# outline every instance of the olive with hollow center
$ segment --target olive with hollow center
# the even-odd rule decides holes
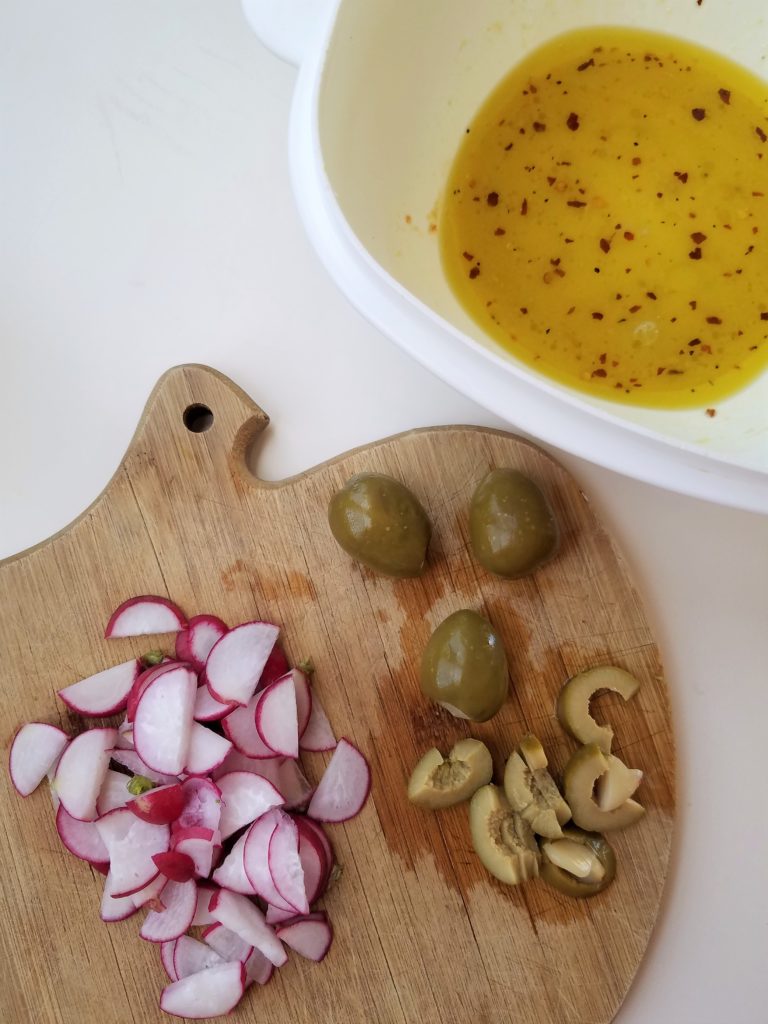
[[[507,578],[516,578],[532,573],[555,554],[559,543],[559,532],[556,520],[548,501],[536,483],[515,469],[497,469],[490,472],[480,483],[474,493],[470,508],[470,536],[473,552],[482,566],[492,573]]]
[[[486,721],[498,712],[506,698],[508,687],[508,673],[506,656],[501,640],[488,620],[473,610],[464,609],[451,614],[434,631],[424,652],[421,668],[421,689],[425,695],[456,716],[479,722]]]
[[[402,578],[419,576],[424,568],[431,529],[428,517],[415,495],[400,482],[384,474],[366,473],[352,477],[330,500],[328,512],[329,524],[334,538],[350,556],[373,570],[389,576]]]

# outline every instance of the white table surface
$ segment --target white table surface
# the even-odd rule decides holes
[[[487,413],[430,376],[367,325],[336,291],[303,236],[287,182],[286,130],[294,71],[266,52],[248,31],[236,0],[68,0],[0,0],[0,558],[37,542],[73,519],[100,492],[122,456],[149,391],[162,371],[179,362],[207,362],[233,377],[273,418],[258,466],[262,475],[277,479],[366,441],[419,425],[457,422],[502,425]],[[629,559],[661,645],[674,706],[679,762],[679,814],[672,868],[658,925],[640,973],[617,1019],[622,1024],[757,1024],[768,1020],[768,801],[765,790],[768,675],[768,520],[665,493],[566,456],[559,456],[583,485]]]

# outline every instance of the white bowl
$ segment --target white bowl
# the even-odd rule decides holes
[[[356,307],[385,334],[447,382],[526,433],[601,465],[669,489],[752,510],[768,513],[768,373],[718,407],[715,419],[700,409],[676,411],[634,408],[589,398],[535,373],[489,339],[458,304],[443,275],[436,238],[427,227],[464,128],[492,88],[521,57],[547,39],[571,28],[605,24],[636,26],[673,34],[716,49],[764,77],[768,66],[768,25],[761,0],[740,0],[732,4],[632,0],[416,0],[243,0],[246,13],[261,38],[281,55],[300,64],[289,135],[294,193],[309,236],[332,277]]]

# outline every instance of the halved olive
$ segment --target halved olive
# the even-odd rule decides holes
[[[368,473],[354,476],[331,498],[328,511],[329,524],[334,537],[339,544],[350,556],[376,571],[390,576],[402,578],[419,576],[423,571],[431,532],[431,527],[425,511],[413,493],[399,481],[382,474]]]
[[[595,788],[595,796],[597,804],[601,810],[608,811],[613,810],[620,806],[636,792],[643,778],[643,772],[638,769],[632,769],[628,767],[616,756],[610,754],[606,755],[607,769],[598,779]]]
[[[475,611],[466,609],[453,613],[435,629],[424,652],[421,668],[421,688],[424,694],[456,716],[478,722],[485,721],[495,715],[505,701],[508,688],[508,673],[506,657],[501,640],[489,622]]]
[[[479,484],[472,498],[470,509],[470,536],[473,551],[479,562],[489,571],[505,578],[516,578],[532,573],[555,554],[559,541],[559,530],[552,510],[546,498],[536,483],[515,469],[497,469],[490,472]]]
[[[562,836],[562,825],[570,819],[572,813],[547,769],[548,763],[543,747],[535,736],[527,735],[520,743],[517,751],[513,752],[507,762],[504,777],[504,790],[510,805],[529,822],[534,832],[541,836],[554,839]]]
[[[446,760],[435,747],[428,751],[417,764],[411,776],[408,787],[408,798],[413,803],[433,810],[451,806],[468,799],[482,786],[490,782],[493,770],[492,758],[486,744],[474,739],[465,739],[454,745]]]
[[[576,674],[564,684],[557,702],[557,715],[561,724],[575,739],[584,744],[596,743],[605,754],[610,753],[614,730],[608,725],[600,726],[590,714],[590,699],[600,691],[607,690],[618,693],[625,701],[631,699],[640,687],[640,682],[628,672],[615,666],[599,666]]]
[[[608,761],[597,744],[593,743],[582,747],[573,754],[563,772],[563,784],[566,801],[570,807],[574,823],[587,831],[604,832],[623,829],[635,823],[645,813],[642,805],[629,798],[613,810],[602,810],[594,800],[593,793],[596,781],[608,768]]]
[[[590,897],[606,889],[616,877],[616,858],[612,847],[601,835],[570,826],[563,830],[563,838],[542,843],[542,862],[540,873],[544,881],[566,895],[578,898]]]
[[[515,885],[538,875],[540,854],[530,825],[516,812],[512,809],[500,789],[493,785],[485,785],[475,793],[470,804],[470,827],[474,849],[487,870],[498,879],[506,884]]]

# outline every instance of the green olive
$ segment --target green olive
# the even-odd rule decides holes
[[[456,716],[478,722],[486,721],[496,714],[506,699],[508,687],[507,660],[501,640],[489,622],[477,612],[465,609],[455,612],[443,621],[433,633],[424,652],[421,668],[421,688],[424,694]]]
[[[547,883],[566,895],[578,898],[593,896],[607,888],[616,876],[616,857],[613,849],[602,835],[570,826],[563,829],[563,839],[542,843],[542,862],[539,874]]]
[[[483,567],[494,574],[507,578],[517,578],[532,573],[555,554],[559,541],[559,532],[556,520],[546,497],[533,481],[518,471],[510,469],[497,469],[490,472],[479,484],[472,498],[470,509],[470,537],[474,554]]]
[[[383,474],[368,473],[354,476],[331,498],[328,511],[329,524],[334,537],[339,544],[350,556],[372,569],[385,575],[402,578],[419,576],[423,571],[431,530],[428,518],[422,506],[412,492],[400,482]]]

